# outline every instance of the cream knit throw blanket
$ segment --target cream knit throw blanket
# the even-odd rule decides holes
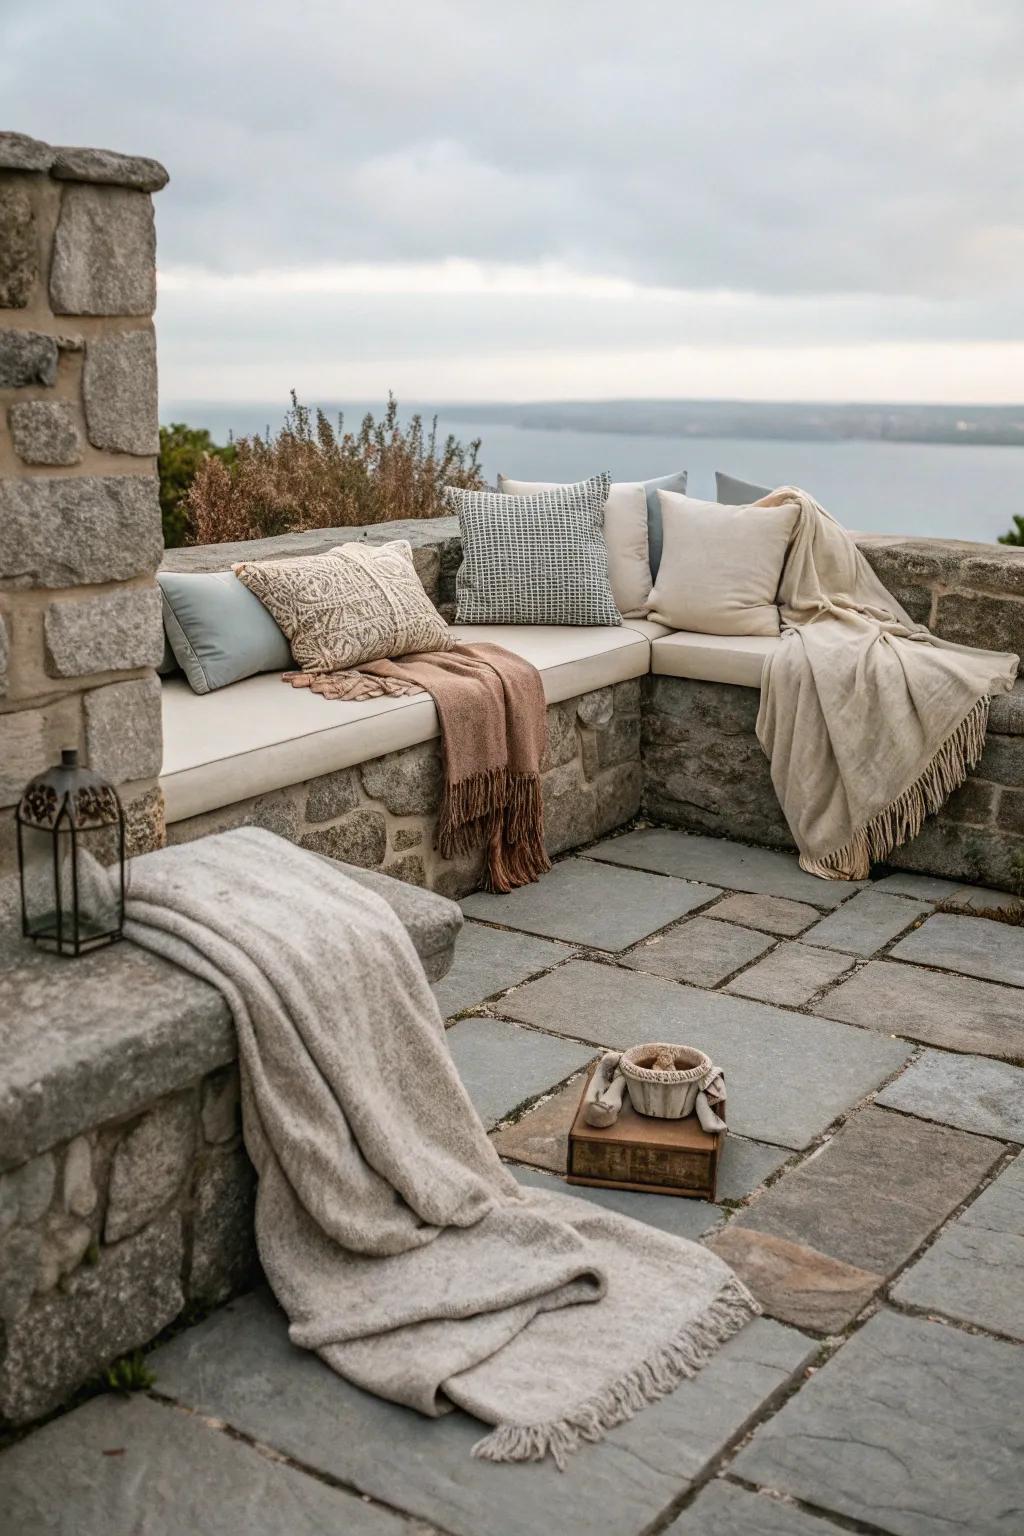
[[[795,501],[800,512],[785,563],[779,596],[784,641],[765,665],[756,731],[771,764],[772,781],[798,847],[803,869],[826,878],[865,879],[871,866],[918,833],[926,816],[937,811],[982,756],[990,696],[1012,689],[1019,658],[971,648],[937,638],[912,620],[880,582],[848,533],[804,491],[785,486],[757,503],[768,507]]]
[[[388,905],[331,864],[265,831],[240,829],[136,858],[131,864],[126,936],[218,986],[232,1008],[238,1036],[245,1144],[259,1175],[255,1231],[266,1276],[289,1318],[292,1342],[317,1352],[338,1373],[360,1387],[434,1417],[458,1406],[493,1427],[474,1453],[499,1462],[565,1457],[692,1376],[759,1308],[731,1270],[709,1250],[564,1195],[523,1190],[501,1164],[453,1066],[439,1012],[412,943]]]

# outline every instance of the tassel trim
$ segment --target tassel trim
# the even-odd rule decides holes
[[[987,729],[990,699],[986,696],[979,700],[956,729],[942,744],[925,770],[911,786],[875,816],[844,846],[820,858],[801,855],[798,864],[807,872],[828,879],[867,879],[872,863],[884,861],[892,851],[919,834],[927,816],[937,812],[953,792],[963,784],[969,772],[981,758]]]
[[[762,1310],[745,1286],[732,1274],[706,1312],[680,1330],[630,1372],[561,1418],[528,1425],[502,1423],[473,1446],[473,1456],[496,1462],[538,1461],[550,1454],[560,1472],[565,1470],[568,1458],[584,1444],[601,1441],[610,1429],[632,1418],[646,1406],[667,1396],[683,1381],[696,1375],[723,1343]]]
[[[468,852],[484,843],[487,850],[487,866],[484,884],[487,890],[503,893],[538,879],[551,866],[544,844],[543,796],[538,773],[512,773],[506,766],[478,772],[444,787],[438,821],[437,847],[445,859]]]

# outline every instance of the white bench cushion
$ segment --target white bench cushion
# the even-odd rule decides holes
[[[654,674],[753,687],[759,687],[765,659],[782,643],[781,637],[741,636],[720,636],[680,631],[653,641],[651,649],[651,669]]]
[[[161,779],[168,821],[177,821],[435,738],[440,731],[433,701],[426,695],[355,702],[326,700],[303,689],[289,689],[275,672],[253,677],[206,695],[195,695],[182,677],[163,680],[164,763]],[[631,620],[618,627],[504,626],[464,625],[455,629],[460,638],[498,643],[531,661],[541,673],[548,702],[555,702],[648,673],[652,638],[668,633],[661,625]]]

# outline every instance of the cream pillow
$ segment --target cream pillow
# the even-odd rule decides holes
[[[636,483],[612,483],[604,511],[603,533],[608,556],[608,573],[616,608],[623,617],[644,617],[647,613],[653,578],[649,562],[647,497],[644,484]],[[498,492],[512,496],[531,496],[560,488],[559,483],[517,481],[498,474]]]
[[[427,596],[416,573],[410,544],[402,539],[375,547],[359,541],[346,543],[320,555],[284,560],[239,563],[231,567],[238,578],[266,607],[289,641],[294,659],[303,671],[326,674],[366,662],[418,652],[447,651],[457,642]]]
[[[702,501],[672,492],[660,491],[664,536],[663,553],[656,584],[651,594],[651,619],[677,629],[707,634],[777,636],[781,625],[776,602],[787,546],[795,525],[798,509],[792,502],[778,507],[732,506]]]

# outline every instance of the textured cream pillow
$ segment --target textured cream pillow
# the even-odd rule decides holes
[[[787,546],[797,519],[797,505],[789,503],[778,507],[732,506],[702,501],[672,492],[660,491],[664,537],[663,552],[656,584],[651,594],[651,619],[677,629],[706,634],[777,636],[781,628],[776,602]]]
[[[446,651],[457,643],[428,598],[415,571],[410,543],[400,540],[377,546],[351,541],[324,554],[288,560],[241,563],[231,567],[241,582],[265,605],[289,641],[295,661],[306,672],[327,673],[356,666],[360,663],[417,652]]]
[[[615,604],[623,617],[644,617],[647,613],[652,584],[652,578],[649,560],[647,495],[643,483],[612,483],[605,507],[603,531],[608,557],[608,572]],[[512,496],[530,496],[558,488],[560,483],[516,481],[498,474],[498,492]]]

